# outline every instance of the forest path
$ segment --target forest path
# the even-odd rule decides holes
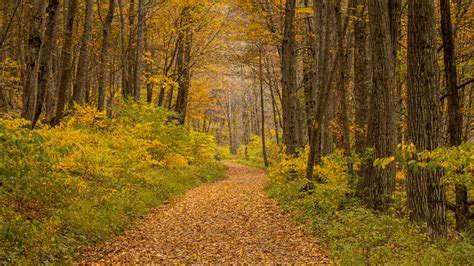
[[[266,196],[264,189],[267,177],[265,172],[259,169],[228,162],[229,171],[227,179],[195,188],[165,205],[153,211],[143,218],[138,220],[128,231],[112,240],[90,250],[85,254],[86,262],[108,262],[203,263],[305,263],[324,264],[330,261],[318,247],[316,238],[294,222],[288,215],[283,214],[274,201]]]

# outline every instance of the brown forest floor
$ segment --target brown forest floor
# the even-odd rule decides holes
[[[287,215],[283,214],[274,201],[266,196],[264,189],[267,176],[264,171],[251,167],[229,162],[225,164],[229,167],[228,179],[192,189],[182,196],[155,210],[142,219],[137,220],[131,229],[110,241],[90,249],[84,254],[85,262],[113,262],[198,263],[302,263],[322,264],[329,263],[327,256],[319,249],[316,238],[297,224]]]

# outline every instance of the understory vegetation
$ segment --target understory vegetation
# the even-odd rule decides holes
[[[150,209],[157,206],[170,198],[200,184],[224,177],[224,167],[215,160],[217,146],[213,137],[203,133],[190,132],[175,122],[171,112],[141,104],[125,104],[117,108],[117,115],[111,119],[105,117],[104,113],[88,108],[77,107],[74,115],[67,118],[60,126],[53,128],[42,126],[34,131],[25,128],[26,121],[17,119],[1,119],[0,124],[0,219],[1,223],[0,238],[0,261],[50,262],[72,260],[79,247],[96,243],[123,231],[130,223],[131,219],[140,216]]]
[[[246,211],[235,210],[243,220],[213,206],[232,198],[225,193],[203,193],[202,197],[225,195],[206,205],[222,219],[217,233],[229,236],[225,244],[239,252],[226,252],[215,237],[201,238],[196,230],[216,222],[210,217],[188,225],[178,218],[175,223],[189,229],[189,250],[170,238],[169,259],[154,257],[139,263],[215,262],[206,259],[212,255],[219,262],[263,263],[276,254],[291,257],[271,262],[301,263],[291,256],[297,253],[316,263],[325,263],[327,250],[338,264],[474,264],[474,15],[474,0],[66,0],[0,0],[0,213],[0,264],[54,263],[86,258],[86,250],[124,230],[137,217],[189,188],[224,177],[225,168],[217,161],[228,160],[269,170],[268,192],[285,209],[316,230],[311,242],[299,241],[301,249],[285,253],[267,246],[264,241],[244,241],[234,235],[257,235],[287,241],[274,244],[283,250],[296,242],[279,218],[252,204],[240,200]],[[230,235],[229,221],[240,226],[248,215],[280,225],[281,231],[242,226]],[[232,173],[246,180],[251,169],[230,164]],[[254,242],[259,243],[262,257],[245,257],[243,246],[254,251]],[[142,257],[149,249],[131,254],[128,241],[121,254]],[[259,197],[264,179],[248,195]],[[321,237],[327,249],[317,250],[317,237]],[[166,234],[151,236],[164,239],[175,232],[167,230]],[[197,257],[181,261],[184,252]],[[204,253],[197,242],[211,249]],[[198,221],[188,213],[184,212],[186,219]],[[90,263],[100,259],[91,255]]]
[[[426,228],[409,221],[406,206],[406,193],[402,188],[402,183],[406,182],[406,177],[402,166],[414,163],[402,159],[415,152],[408,146],[400,146],[398,160],[400,169],[397,174],[397,190],[394,194],[392,204],[388,213],[381,213],[368,209],[354,194],[354,185],[349,183],[347,161],[342,151],[336,150],[323,158],[323,163],[315,168],[315,174],[321,182],[310,182],[305,177],[307,150],[303,152],[296,158],[277,153],[271,159],[271,165],[268,169],[270,179],[267,190],[268,194],[275,199],[284,210],[289,212],[299,221],[311,227],[334,259],[344,265],[377,264],[469,265],[474,257],[474,236],[472,228],[468,231],[461,234],[453,231],[447,241],[442,242],[430,240]],[[460,147],[432,153],[433,159],[423,165],[417,167],[430,167],[434,165],[444,168],[445,176],[444,181],[448,186],[448,201],[454,202],[454,184],[461,182],[471,188],[474,180],[472,175],[473,163],[473,146],[466,144]],[[248,149],[250,164],[262,164],[261,153],[261,140],[255,136]],[[353,158],[355,171],[365,162],[359,158]],[[393,158],[389,158],[377,161],[378,167],[384,167]],[[454,213],[450,212],[448,217],[451,225],[455,224]],[[426,151],[418,154],[428,158]],[[244,160],[244,155],[239,153],[240,160]],[[268,150],[277,150],[275,145]]]

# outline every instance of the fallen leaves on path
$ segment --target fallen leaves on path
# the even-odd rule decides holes
[[[87,251],[84,256],[86,262],[171,263],[302,263],[322,264],[330,261],[318,248],[315,237],[307,233],[288,216],[281,212],[274,201],[268,198],[263,191],[267,177],[264,171],[234,163],[226,163],[230,170],[226,180],[202,186],[191,190],[181,197],[151,212],[144,218],[137,221],[131,229],[109,242],[104,243]]]

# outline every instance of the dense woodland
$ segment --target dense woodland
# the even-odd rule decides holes
[[[472,0],[187,0],[2,0],[0,38],[0,209],[1,226],[0,261],[60,261],[77,259],[80,247],[104,241],[127,227],[130,221],[172,196],[199,184],[222,178],[224,170],[218,160],[233,160],[266,168],[271,176],[267,192],[285,208],[312,223],[315,231],[325,235],[327,249],[336,261],[353,263],[428,262],[472,263],[474,253],[472,220],[474,216],[473,181],[474,4]],[[93,218],[86,222],[86,212]]]

